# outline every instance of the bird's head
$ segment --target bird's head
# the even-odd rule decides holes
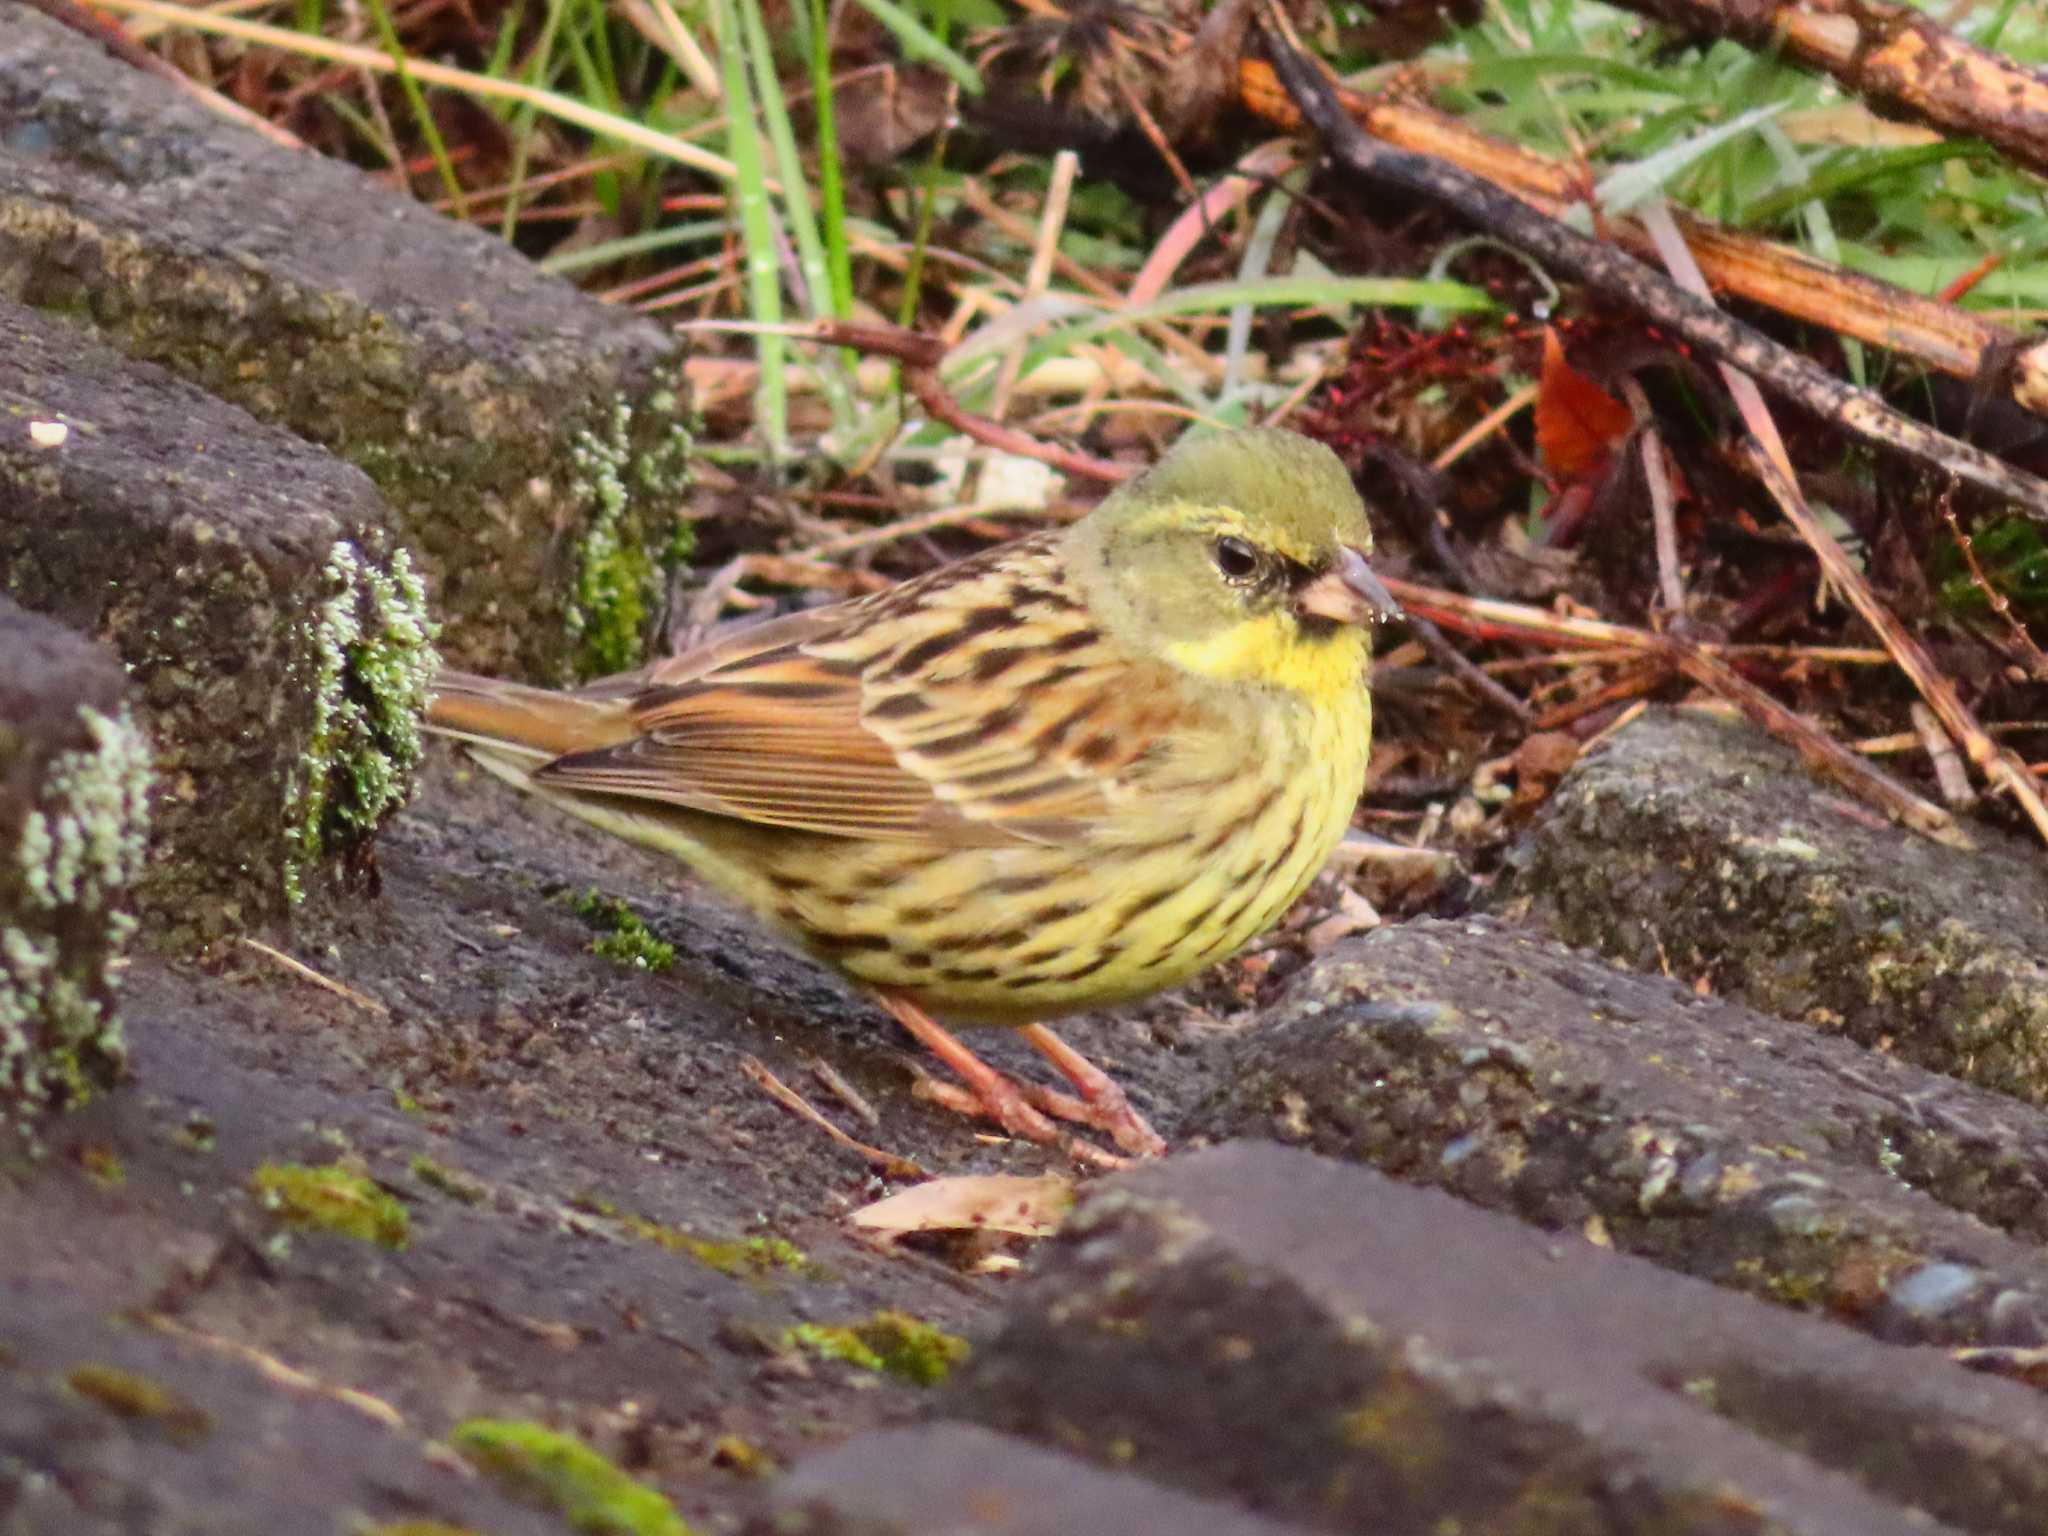
[[[1099,619],[1133,649],[1217,682],[1269,684],[1313,695],[1358,684],[1370,651],[1371,625],[1399,610],[1366,561],[1373,543],[1363,503],[1342,463],[1327,447],[1286,431],[1256,428],[1184,443],[1143,476],[1116,491],[1071,531],[1071,558]]]

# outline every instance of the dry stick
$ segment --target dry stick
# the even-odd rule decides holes
[[[1750,431],[1743,452],[1775,503],[1817,556],[1825,573],[1875,632],[1952,737],[1961,741],[1972,762],[1993,782],[2009,787],[2044,839],[2048,842],[2048,808],[2021,761],[2008,749],[2001,749],[1979,726],[1951,682],[1883,604],[1845,550],[1806,503],[1775,422],[1754,380],[1724,359],[1718,369]],[[1659,199],[1642,209],[1645,225],[1658,241],[1677,282],[1698,295],[1706,291],[1705,281]]]
[[[291,956],[257,939],[242,935],[238,942],[303,980],[323,989],[378,1017],[389,1017],[389,1010],[385,1004],[321,973]]]
[[[2018,333],[1982,315],[1818,259],[1804,252],[1682,212],[1687,239],[1715,288],[1900,355],[1960,379],[1994,383],[2026,408],[2048,415],[2048,343],[2025,344]],[[1586,203],[1591,189],[1583,168],[1488,136],[1425,104],[1384,92],[1371,96],[1339,86],[1338,101],[1364,132],[1392,146],[1461,166],[1556,218]],[[1239,91],[1246,108],[1276,126],[1299,133],[1303,120],[1265,60],[1245,59],[1239,65]],[[1638,256],[1654,256],[1653,243],[1634,219],[1605,220],[1601,233]]]
[[[1970,759],[1991,783],[2010,789],[2043,840],[2048,843],[2048,806],[2018,755],[1997,745],[1976,721],[1953,686],[1920,645],[1885,609],[1848,555],[1811,510],[1778,457],[1753,440],[1745,444],[1746,453],[1769,494],[1819,558],[1825,572],[1880,637],[1952,738],[1961,742]]]
[[[1951,846],[1972,846],[1947,812],[1881,774],[1739,674],[1706,649],[1629,626],[1559,614],[1499,599],[1475,598],[1388,577],[1384,583],[1411,616],[1420,613],[1460,632],[1485,638],[1588,643],[1662,659],[1665,665],[1731,701],[1759,726],[1788,741],[1812,767],[1901,822]]]
[[[1952,133],[1983,138],[2039,174],[2048,174],[2048,78],[2007,58],[1956,38],[1926,14],[1890,0],[1777,0],[1621,0],[1631,8],[1695,33],[1732,38],[1753,48],[1825,71],[1891,115],[1913,117]]]
[[[742,1072],[779,1104],[824,1132],[834,1141],[854,1152],[890,1177],[928,1178],[927,1171],[913,1160],[860,1142],[828,1119],[799,1094],[785,1084],[754,1056],[744,1054],[739,1061]]]
[[[1651,504],[1654,540],[1662,600],[1666,612],[1675,618],[1685,613],[1685,597],[1679,558],[1670,458],[1663,445],[1645,390],[1632,376],[1624,375],[1618,382],[1637,426],[1643,471]]]
[[[1057,152],[1024,285],[1024,301],[1042,296],[1050,281],[1053,258],[1066,222],[1072,188],[1078,168],[1078,155],[1070,149]],[[1028,338],[1020,335],[1003,357],[991,397],[991,417],[999,421],[1007,415],[1009,404],[1028,346]]]
[[[1938,467],[2009,501],[2028,519],[2048,525],[2048,482],[1895,411],[1873,393],[1844,382],[1810,359],[1769,340],[1762,333],[1661,279],[1634,258],[1566,227],[1463,169],[1371,141],[1343,109],[1325,72],[1291,41],[1292,27],[1275,0],[1265,0],[1265,37],[1277,74],[1339,165],[1361,177],[1416,193],[1505,238],[1612,303],[1625,307],[1715,357],[1759,377],[1781,396],[1863,440]]]
[[[929,415],[989,447],[1018,456],[1038,459],[1072,475],[1114,485],[1136,473],[1131,466],[1043,444],[1028,435],[966,410],[946,392],[937,372],[947,350],[941,342],[919,333],[892,326],[824,320],[809,329],[813,339],[899,359],[904,383]]]
[[[1973,538],[1961,526],[1954,509],[1952,486],[1940,497],[1939,508],[1966,563],[1972,583],[1984,596],[1992,611],[2006,623],[2011,638],[2026,660],[2026,669],[2036,681],[2048,682],[2048,657],[2034,641],[2026,626],[2014,612],[2007,596],[1992,585],[1982,567],[1975,550]]]

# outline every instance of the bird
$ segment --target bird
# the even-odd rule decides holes
[[[1166,1146],[1111,1077],[1049,1029],[1046,1020],[1134,1001],[1184,983],[1272,928],[1312,881],[1351,822],[1367,767],[1372,717],[1368,680],[1374,626],[1399,610],[1372,567],[1369,516],[1350,474],[1329,447],[1282,429],[1258,428],[1189,438],[1072,524],[1027,535],[866,595],[742,626],[621,675],[562,692],[443,669],[433,685],[427,728],[460,740],[482,767],[575,817],[673,857],[783,938],[868,991],[965,1085],[940,1084],[940,1100],[1036,1142],[1058,1142],[1057,1118],[1095,1129],[1133,1157],[1159,1156]],[[1046,1057],[1074,1091],[1017,1083],[980,1060],[947,1026],[1010,1026]]]

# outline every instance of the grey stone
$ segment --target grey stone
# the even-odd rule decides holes
[[[126,1055],[115,1004],[116,973],[134,923],[126,909],[147,848],[149,746],[131,718],[126,680],[108,655],[78,637],[0,597],[0,1129],[50,1105],[73,1105],[117,1079]]]
[[[1651,711],[1573,767],[1509,861],[1509,876],[1491,899],[1496,910],[1536,918],[1559,937],[1646,971],[1661,971],[1944,1072],[2038,1102],[2048,1102],[2048,863],[2038,850],[1979,823],[1968,829],[1982,847],[1967,853],[1886,824],[1804,769],[1790,750],[1750,727],[1674,711]]]
[[[405,797],[420,750],[416,718],[433,665],[422,585],[384,526],[383,504],[362,473],[167,374],[81,337],[75,330],[0,298],[0,521],[0,591],[107,644],[131,674],[159,767],[154,853],[137,886],[157,938],[202,940],[281,913],[324,863],[357,857],[380,820]]]
[[[1269,1136],[1363,1162],[1549,1227],[1583,1234],[1696,1275],[1796,1306],[1825,1309],[1895,1338],[1960,1344],[2006,1340],[2040,1311],[2012,1303],[1994,1320],[1994,1298],[2003,1289],[2048,1299],[2048,1113],[1783,1020],[1626,970],[1489,917],[1388,927],[1318,957],[1259,1028],[1230,1043],[1217,1088],[1186,1124],[1207,1137]],[[1938,1308],[1927,1304],[1930,1265],[1969,1264],[1986,1282]]]
[[[968,1425],[940,1423],[917,1428],[873,1432],[803,1462],[773,1490],[772,1517],[756,1528],[763,1536],[1089,1536],[1280,1536],[1290,1528],[1215,1501],[1200,1500]]]
[[[1804,1536],[1905,1536],[1951,1530],[2014,1536],[2037,1531],[2048,1490],[2048,1405],[2027,1389],[1698,1282],[1570,1236],[1547,1235],[1443,1195],[1293,1149],[1239,1142],[1097,1185],[1012,1303],[1008,1320],[949,1386],[940,1411],[1319,1530],[1387,1533],[1800,1533]]]
[[[0,6],[0,293],[79,326],[357,464],[377,483],[440,595],[454,657],[482,669],[550,676],[631,665],[687,534],[678,497],[687,442],[678,352],[658,328],[545,275],[499,239],[445,219],[334,160],[287,150],[206,110],[177,90],[23,5]]]

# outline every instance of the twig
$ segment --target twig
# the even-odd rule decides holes
[[[1973,584],[1984,596],[1992,611],[2006,623],[2011,637],[2025,658],[2027,670],[2036,681],[2048,682],[2048,656],[2034,642],[2026,626],[2013,611],[2009,599],[1990,582],[1977,557],[1972,536],[1962,529],[1953,505],[1953,482],[1941,495],[1938,507],[1966,563]]]
[[[835,1068],[821,1057],[809,1057],[807,1064],[815,1077],[858,1118],[871,1128],[880,1127],[880,1114],[867,1099]]]
[[[823,1131],[832,1139],[882,1170],[892,1178],[925,1178],[928,1172],[913,1160],[862,1143],[832,1123],[795,1091],[782,1082],[757,1059],[744,1054],[739,1061],[743,1073],[779,1104]]]
[[[1633,258],[1565,226],[1462,168],[1378,144],[1367,137],[1340,105],[1330,80],[1294,39],[1292,25],[1276,0],[1262,0],[1266,44],[1279,78],[1338,163],[1361,178],[1420,194],[1526,249],[1543,262],[1700,349],[1767,382],[1774,391],[1862,440],[1937,467],[2010,502],[2023,517],[2048,525],[2048,482],[1901,414],[1871,391],[1852,386],[1821,367],[1654,274]]]
[[[2048,842],[2048,805],[2017,755],[1998,746],[1979,726],[1951,682],[1884,605],[1839,542],[1812,511],[1798,487],[1782,438],[1755,382],[1725,358],[1718,368],[1750,432],[1743,454],[1782,513],[1818,557],[1823,571],[1876,633],[1949,734],[1961,742],[1971,761],[1993,782],[2010,790],[2044,840]],[[1641,211],[1646,226],[1658,240],[1677,281],[1696,296],[1706,292],[1706,284],[1681,235],[1660,204],[1653,202]]]
[[[378,1017],[388,1017],[390,1011],[385,1004],[324,975],[289,955],[259,940],[243,935],[238,943],[262,955],[296,976],[329,992]]]
[[[1947,811],[1904,788],[1862,762],[1856,755],[1823,735],[1814,725],[1743,678],[1705,648],[1629,626],[1556,614],[1526,605],[1495,599],[1474,598],[1386,577],[1385,584],[1411,618],[1419,612],[1443,621],[1463,632],[1492,638],[1563,639],[1656,657],[1737,706],[1758,725],[1792,745],[1809,764],[1906,825],[1953,846],[1971,845]]]
[[[1914,359],[1928,367],[1971,382],[1985,375],[1987,360],[2003,359],[2000,382],[2020,405],[2048,415],[2048,343],[2023,344],[2019,334],[1981,315],[1813,257],[1804,252],[1685,213],[1678,218],[1716,289]],[[1587,190],[1583,168],[1485,135],[1463,121],[1392,90],[1369,96],[1339,86],[1339,101],[1363,131],[1393,147],[1458,164],[1555,218],[1585,203]],[[1299,133],[1303,119],[1266,61],[1248,58],[1239,63],[1239,89],[1246,108],[1276,126]],[[1652,251],[1648,236],[1632,218],[1606,220],[1602,233],[1640,256]]]
[[[1685,613],[1685,597],[1679,561],[1670,457],[1662,442],[1648,398],[1641,384],[1632,376],[1623,375],[1617,382],[1628,404],[1639,434],[1641,463],[1651,504],[1654,542],[1664,612],[1676,618]]]
[[[1072,188],[1080,160],[1073,150],[1062,150],[1056,154],[1024,287],[1024,299],[1028,301],[1044,293],[1050,280],[1053,258],[1066,222]],[[1007,415],[1011,393],[1016,383],[1028,345],[1028,338],[1020,334],[1003,357],[991,397],[990,413],[997,422]]]
[[[902,364],[903,382],[929,415],[981,443],[1005,453],[1038,459],[1074,476],[1111,484],[1120,483],[1136,474],[1133,467],[1041,443],[1034,438],[965,409],[946,392],[937,372],[946,350],[942,343],[911,330],[876,324],[822,320],[805,333],[820,341],[897,358]]]
[[[1727,36],[1752,48],[1822,70],[1892,115],[1915,118],[1954,134],[1983,138],[2037,173],[2048,174],[2048,78],[2009,58],[1958,39],[1924,12],[1887,0],[1828,3],[1824,0],[1622,0],[1631,8],[1707,37]]]
[[[240,1359],[267,1379],[291,1389],[331,1399],[389,1429],[404,1430],[407,1424],[402,1414],[388,1402],[358,1389],[331,1384],[246,1343],[197,1329],[163,1313],[155,1311],[131,1314],[136,1322],[158,1333]]]
[[[1915,701],[1910,710],[1916,736],[1929,757],[1945,801],[1954,809],[1963,810],[1975,805],[1977,798],[1970,784],[1967,769],[1953,742],[1931,710],[1923,702]]]

